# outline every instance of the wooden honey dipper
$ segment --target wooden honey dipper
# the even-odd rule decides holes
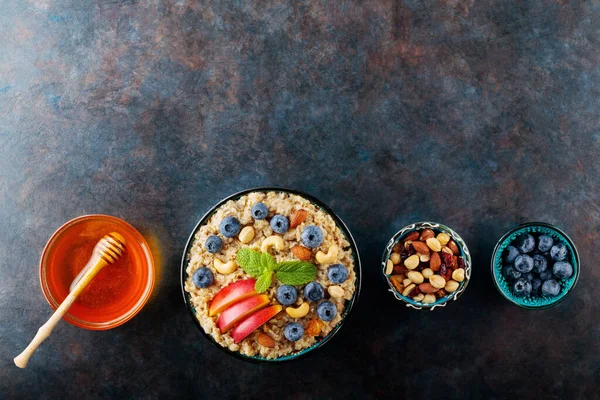
[[[62,303],[45,324],[40,327],[37,333],[31,342],[23,352],[14,358],[15,365],[20,368],[25,368],[30,358],[38,347],[51,333],[54,328],[75,301],[79,295],[88,285],[92,280],[104,267],[117,261],[122,255],[125,250],[125,240],[123,236],[115,232],[111,232],[103,237],[96,245],[93,250],[91,258],[83,269],[84,273],[79,275],[75,280],[75,285]]]

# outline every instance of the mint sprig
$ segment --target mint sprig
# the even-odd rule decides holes
[[[237,255],[237,261],[241,268],[249,275],[257,278],[255,286],[256,292],[261,293],[266,291],[271,285],[274,272],[276,279],[285,284],[292,285],[301,285],[310,282],[316,277],[317,271],[315,266],[307,262],[301,261],[285,261],[277,264],[275,260],[269,253],[264,253],[247,248],[242,248]]]

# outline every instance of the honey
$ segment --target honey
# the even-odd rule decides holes
[[[50,240],[42,257],[40,276],[44,293],[54,309],[69,295],[69,288],[74,279],[86,265],[92,254],[94,247],[103,236],[114,231],[119,233],[126,239],[126,251],[115,263],[105,266],[79,296],[64,318],[73,324],[90,329],[106,329],[119,325],[133,316],[128,316],[132,310],[138,311],[149,295],[154,281],[154,273],[151,254],[144,239],[133,227],[114,217],[98,215],[77,218],[61,227]]]

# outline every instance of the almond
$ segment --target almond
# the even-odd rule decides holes
[[[434,272],[439,271],[441,264],[441,259],[438,253],[434,252],[433,252],[430,257],[429,264],[430,264],[429,268]]]
[[[293,229],[300,225],[301,224],[306,220],[307,214],[306,210],[302,209],[300,209],[295,211],[291,218],[290,223],[290,228]]]
[[[413,241],[412,244],[416,252],[420,254],[428,254],[430,253],[430,249],[429,248],[424,242],[418,241]]]
[[[419,285],[419,288],[422,293],[430,294],[435,293],[439,290],[431,285],[431,284],[426,282]]]
[[[269,336],[265,334],[261,333],[258,336],[257,340],[259,344],[265,347],[272,348],[276,347],[275,346],[275,341]]]
[[[435,233],[430,229],[423,229],[425,230],[421,231],[420,239],[421,241],[425,241],[429,238],[435,237]]]
[[[413,231],[409,233],[402,239],[405,241],[411,241],[418,240],[420,235],[418,231]]]
[[[455,240],[450,240],[447,245],[450,249],[454,255],[458,255],[460,252],[458,247],[454,241]]]
[[[306,261],[310,260],[311,256],[311,252],[309,249],[302,246],[296,245],[291,250],[295,257],[297,257],[299,260]]]

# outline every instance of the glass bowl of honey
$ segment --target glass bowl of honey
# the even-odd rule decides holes
[[[71,284],[85,266],[90,258],[95,245],[103,236],[111,232],[119,232],[126,240],[126,250],[121,258],[114,263],[105,267],[82,292],[63,319],[76,326],[92,330],[107,330],[123,324],[135,316],[142,308],[150,297],[154,286],[155,276],[154,261],[148,244],[142,235],[132,226],[120,219],[112,216],[98,214],[81,216],[67,222],[54,233],[45,247],[41,257],[39,273],[42,290],[47,301],[55,311],[69,293]]]

